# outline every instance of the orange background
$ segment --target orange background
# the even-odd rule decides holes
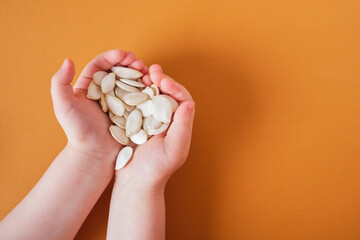
[[[167,239],[293,239],[360,239],[360,0],[319,1],[257,0],[235,1],[57,1],[1,1],[0,3],[0,76],[1,82],[0,137],[0,219],[4,217],[31,189],[66,143],[66,139],[53,114],[50,92],[50,78],[67,56],[74,60],[78,74],[85,65],[100,52],[115,48],[131,50],[148,65],[155,63],[161,64],[166,72],[187,87],[195,98],[197,110],[191,153],[187,162],[171,179],[166,190],[167,214]],[[111,187],[109,186],[79,232],[76,239],[105,239],[106,227]]]

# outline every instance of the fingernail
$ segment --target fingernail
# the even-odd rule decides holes
[[[187,108],[188,111],[193,111],[195,108],[195,102],[191,101],[193,102],[188,103]]]
[[[65,68],[66,67],[68,63],[68,59],[66,58],[63,63],[61,67],[61,69]]]

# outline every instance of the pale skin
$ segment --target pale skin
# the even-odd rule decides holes
[[[108,130],[111,123],[106,115],[101,110],[97,103],[86,98],[87,88],[92,79],[92,75],[97,71],[110,69],[114,65],[128,66],[146,74],[143,80],[146,85],[154,83],[160,87],[162,91],[172,96],[180,102],[180,106],[175,114],[173,123],[166,134],[154,137],[136,150],[133,158],[126,167],[116,172],[109,219],[108,239],[165,239],[165,207],[163,194],[166,182],[171,175],[185,160],[189,151],[193,119],[195,110],[191,96],[185,88],[167,76],[163,74],[160,65],[152,65],[148,71],[141,60],[136,59],[134,53],[117,50],[111,50],[99,55],[86,66],[73,87],[70,84],[73,79],[75,70],[73,62],[67,59],[52,79],[51,90],[55,114],[68,139],[67,145],[54,161],[41,179],[31,191],[0,223],[0,239],[73,239],[87,216],[113,176],[116,156],[122,146],[112,138]]]

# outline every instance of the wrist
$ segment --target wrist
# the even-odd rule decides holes
[[[108,152],[90,151],[84,148],[79,147],[68,142],[66,146],[63,151],[65,154],[69,155],[69,159],[71,159],[70,164],[82,171],[90,174],[96,177],[111,177],[113,176],[115,161],[117,153],[115,152]]]
[[[120,172],[116,172],[115,174],[114,189],[129,192],[146,193],[159,195],[160,194],[164,194],[165,189],[166,185],[166,181],[159,181],[155,183],[145,183],[147,184],[137,182],[136,179],[130,179],[125,177],[119,176]]]

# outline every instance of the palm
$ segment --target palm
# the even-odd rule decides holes
[[[68,114],[63,115],[63,119],[58,119],[63,126],[65,132],[69,139],[86,147],[85,149],[108,152],[120,148],[119,144],[113,139],[109,131],[110,121],[107,115],[102,111],[97,102],[87,99],[85,91],[80,90],[75,92],[75,98],[72,103],[71,108],[66,111]]]
[[[171,162],[167,154],[165,146],[165,136],[161,135],[156,135],[150,139],[144,144],[136,147],[133,157],[130,163],[121,171],[119,171],[123,178],[126,178],[132,181],[136,181],[136,184],[143,186],[147,184],[161,181],[167,178],[168,173],[173,169],[176,162]]]

